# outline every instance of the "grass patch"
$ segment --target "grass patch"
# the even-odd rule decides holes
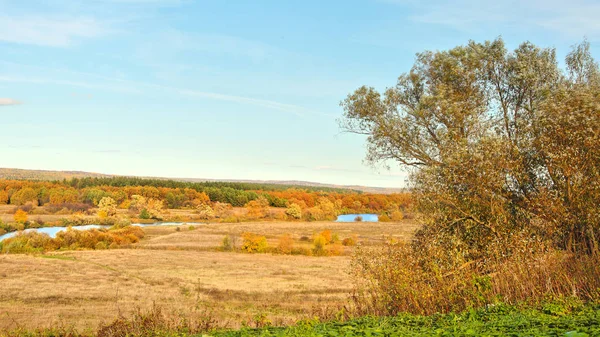
[[[212,334],[211,336],[227,337],[258,336],[566,336],[573,337],[600,336],[600,305],[590,304],[566,311],[561,305],[549,305],[535,310],[531,309],[519,309],[513,306],[499,305],[477,310],[472,310],[459,314],[439,314],[428,316],[420,316],[408,314],[402,314],[392,317],[373,317],[369,316],[345,322],[336,322],[322,323],[306,321],[292,327],[269,327],[258,329],[243,329],[235,331],[224,331]],[[547,307],[562,308],[561,310],[552,310]]]

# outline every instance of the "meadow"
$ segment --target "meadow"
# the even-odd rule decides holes
[[[303,319],[318,317],[331,319],[347,305],[352,289],[352,280],[349,265],[354,247],[346,246],[340,256],[315,256],[270,254],[253,254],[222,251],[222,241],[225,235],[235,238],[246,232],[264,235],[270,247],[275,247],[282,235],[289,234],[295,246],[311,248],[313,235],[326,230],[337,233],[340,239],[355,236],[364,246],[377,246],[390,239],[405,240],[418,228],[412,220],[389,223],[273,222],[209,223],[144,228],[145,236],[141,241],[124,249],[56,251],[39,254],[1,254],[0,259],[0,281],[2,288],[0,295],[0,330],[31,329],[67,326],[80,330],[93,329],[122,315],[127,316],[139,309],[145,311],[156,306],[169,315],[210,319],[213,326],[235,328],[243,326],[288,325]]]

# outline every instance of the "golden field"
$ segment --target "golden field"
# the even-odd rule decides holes
[[[190,224],[175,226],[145,227],[146,236],[142,241],[127,249],[52,252],[45,255],[0,255],[0,330],[20,328],[37,328],[61,325],[74,326],[79,329],[94,328],[99,324],[130,313],[138,308],[145,311],[155,305],[172,314],[186,316],[203,315],[212,317],[222,326],[238,327],[242,324],[268,320],[275,324],[282,324],[317,315],[329,310],[333,313],[345,304],[352,288],[349,264],[353,247],[346,247],[343,256],[322,257],[222,252],[218,249],[225,234],[237,237],[244,232],[252,232],[266,236],[270,246],[276,246],[281,235],[290,234],[297,246],[310,247],[313,234],[329,229],[342,239],[356,234],[363,245],[378,245],[391,237],[399,240],[408,239],[417,226],[410,220],[392,223],[277,222],[261,222]]]

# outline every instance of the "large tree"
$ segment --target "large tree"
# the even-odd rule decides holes
[[[580,253],[597,254],[600,223],[600,124],[600,73],[585,41],[573,48],[566,58],[566,70],[559,68],[554,49],[538,47],[528,42],[509,53],[501,39],[489,42],[468,44],[446,51],[419,53],[412,69],[398,78],[397,84],[381,93],[371,87],[364,86],[349,95],[341,104],[344,110],[340,125],[344,130],[368,136],[367,160],[372,163],[395,161],[411,173],[411,185],[425,227],[416,235],[416,247],[426,252],[444,252],[438,257],[452,265],[474,260],[480,261],[493,256],[508,256],[519,250],[540,249],[542,242]]]

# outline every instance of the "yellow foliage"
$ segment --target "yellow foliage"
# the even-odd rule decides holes
[[[28,220],[28,213],[20,209],[18,209],[15,213],[13,217],[16,222],[19,223],[23,224],[27,222]]]
[[[265,252],[268,247],[266,238],[267,237],[252,233],[243,233],[242,236],[243,240],[241,249],[245,252],[250,253],[258,253]]]
[[[9,200],[8,195],[8,193],[4,190],[0,190],[0,204],[2,205],[7,204],[8,200]]]
[[[391,221],[390,217],[386,214],[385,213],[381,215],[380,215],[378,219],[380,223],[381,222],[389,222]]]
[[[319,234],[326,239],[326,244],[328,244],[332,242],[332,234],[331,230],[325,230]]]
[[[391,216],[391,220],[394,221],[399,221],[403,219],[404,218],[404,214],[400,211],[399,210],[397,211],[392,212]]]
[[[327,243],[327,239],[323,236],[319,234],[320,235],[315,236],[314,240],[313,241],[313,251],[314,255],[321,256],[326,255],[325,246]]]

